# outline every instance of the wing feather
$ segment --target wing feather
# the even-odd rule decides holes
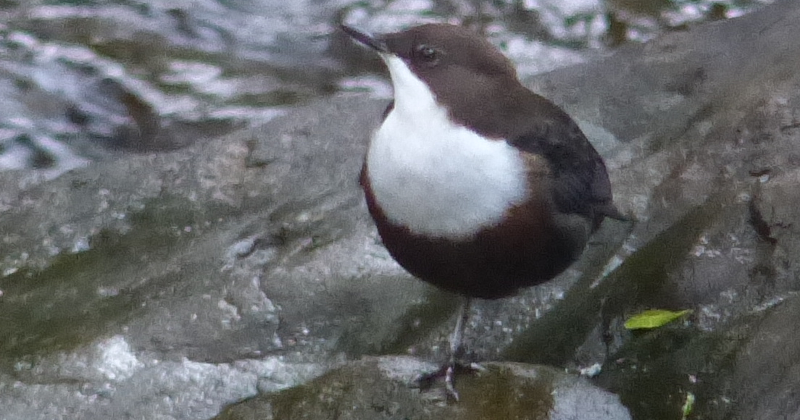
[[[582,215],[592,220],[596,228],[605,216],[621,220],[626,218],[613,206],[612,190],[604,162],[596,150],[591,144],[577,125],[566,113],[558,112],[548,118],[543,118],[521,135],[509,140],[510,144],[523,151],[544,157],[549,164],[552,176],[551,180],[553,199],[557,210],[563,213]]]

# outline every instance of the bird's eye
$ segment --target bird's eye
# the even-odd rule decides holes
[[[417,56],[421,59],[427,62],[431,62],[431,63],[436,61],[438,57],[437,51],[432,47],[424,44],[417,47],[416,52],[417,50]]]

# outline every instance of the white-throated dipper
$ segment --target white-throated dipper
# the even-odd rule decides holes
[[[446,24],[427,24],[399,32],[373,36],[343,24],[342,29],[354,39],[376,50],[388,67],[394,90],[394,99],[385,112],[383,121],[372,137],[360,178],[370,213],[387,250],[402,267],[424,281],[465,297],[451,342],[449,359],[444,370],[448,394],[457,399],[452,378],[472,298],[496,299],[511,295],[521,288],[543,283],[562,272],[581,255],[588,239],[606,217],[624,219],[613,204],[611,187],[603,160],[573,120],[562,109],[521,85],[510,60],[483,38],[465,28]]]

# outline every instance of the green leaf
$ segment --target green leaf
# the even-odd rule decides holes
[[[687,392],[684,404],[682,408],[682,420],[686,420],[693,410],[693,406],[695,401],[695,396],[692,392]]]
[[[660,327],[673,321],[693,311],[689,310],[684,310],[676,312],[672,311],[655,309],[657,310],[648,310],[633,316],[626,321],[624,325],[626,329],[632,330],[635,329],[651,329]]]

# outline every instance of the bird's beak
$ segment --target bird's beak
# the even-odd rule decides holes
[[[384,53],[389,53],[388,48],[385,42],[378,37],[370,35],[352,27],[345,25],[341,25],[342,30],[355,40],[379,52]]]

